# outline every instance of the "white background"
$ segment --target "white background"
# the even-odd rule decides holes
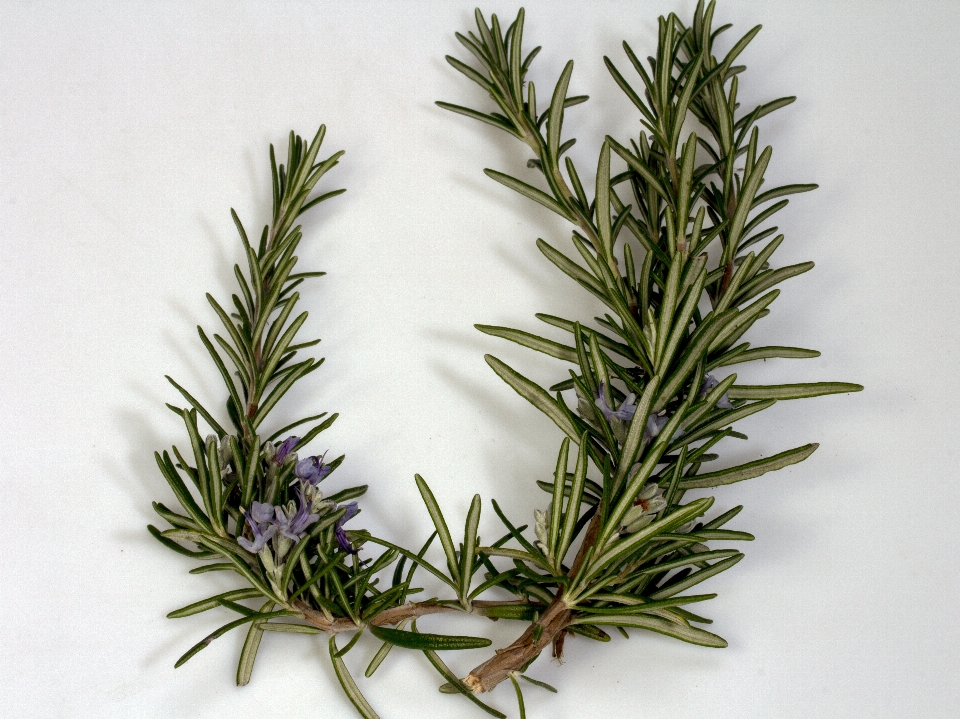
[[[242,633],[229,634],[174,672],[180,653],[228,619],[226,612],[168,621],[167,611],[237,585],[225,573],[189,576],[189,561],[164,549],[145,532],[153,500],[174,501],[151,456],[182,437],[182,428],[162,403],[179,400],[164,373],[220,407],[223,392],[193,328],[216,321],[202,294],[228,298],[240,252],[228,210],[233,205],[251,229],[264,223],[269,206],[268,142],[284,147],[289,128],[311,136],[321,121],[329,125],[325,149],[348,152],[321,187],[349,191],[310,214],[300,256],[303,267],[330,272],[303,292],[326,364],[281,406],[279,416],[338,410],[342,417],[313,447],[348,455],[330,484],[370,483],[357,524],[411,547],[428,535],[428,521],[412,480],[415,471],[427,478],[453,524],[460,525],[474,491],[485,497],[482,537],[501,534],[488,501],[495,496],[519,523],[547,501],[533,483],[551,472],[561,432],[498,380],[481,358],[489,351],[545,384],[565,378],[566,365],[474,331],[472,323],[504,324],[563,338],[532,317],[538,311],[588,320],[600,307],[538,254],[537,236],[569,250],[568,230],[560,220],[483,176],[484,166],[528,176],[524,149],[504,133],[434,107],[438,99],[489,109],[490,101],[442,60],[445,53],[464,55],[452,33],[472,27],[472,5],[446,2],[5,3],[0,6],[0,451],[0,697],[9,717],[352,716],[329,667],[323,638],[268,634],[249,687],[233,684]],[[776,360],[740,370],[748,383],[828,380],[861,382],[866,392],[782,404],[741,425],[752,441],[727,444],[723,462],[746,461],[815,440],[822,446],[806,463],[717,491],[717,507],[747,506],[733,526],[756,534],[743,562],[703,587],[721,595],[702,607],[731,646],[714,651],[639,632],[607,644],[571,640],[563,667],[542,657],[530,673],[561,688],[559,696],[528,688],[530,717],[953,717],[960,694],[958,595],[957,330],[960,7],[957,2],[725,2],[716,12],[739,35],[760,22],[765,27],[745,54],[741,96],[746,106],[794,93],[798,102],[762,122],[761,142],[775,146],[768,183],[819,182],[777,217],[788,238],[774,260],[782,265],[814,258],[817,270],[787,283],[771,314],[747,340],[819,348],[819,360]],[[581,138],[571,154],[587,178],[605,132],[624,139],[639,131],[638,116],[602,66],[606,53],[628,74],[621,39],[645,56],[655,50],[657,14],[674,10],[688,20],[693,0],[672,2],[527,2],[526,41],[545,46],[530,72],[544,98],[570,57],[577,62],[570,91],[593,99],[568,113],[565,135]],[[436,693],[440,680],[422,657],[397,650],[362,689],[384,717],[486,716],[464,700]],[[486,633],[502,646],[520,631],[515,624],[433,618],[420,628]],[[376,645],[365,640],[347,659],[359,678]],[[462,674],[489,654],[482,650],[446,659]],[[490,701],[516,716],[509,684]],[[512,20],[515,4],[484,7]]]

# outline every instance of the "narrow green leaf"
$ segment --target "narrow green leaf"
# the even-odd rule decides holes
[[[610,147],[609,141],[605,141],[602,146],[599,158],[596,178],[595,195],[595,222],[600,243],[600,251],[605,261],[609,264],[614,263],[613,248],[614,235],[611,222]],[[622,222],[618,222],[618,226],[622,226]]]
[[[227,433],[222,427],[202,405],[186,390],[177,383],[169,376],[165,374],[165,378],[171,383],[205,420],[212,429],[217,433],[221,440]]]
[[[370,678],[380,666],[395,645],[388,641],[383,641],[381,646],[370,662],[364,674],[366,678]],[[398,630],[402,630],[407,621],[401,621],[397,628]]]
[[[813,262],[804,262],[773,270],[768,270],[758,274],[742,288],[734,300],[734,304],[739,304],[747,301],[770,288],[788,279],[807,272],[815,267]]]
[[[519,394],[554,421],[573,441],[579,441],[580,434],[569,417],[557,404],[543,388],[521,375],[504,363],[491,355],[485,355],[485,360],[498,375]]]
[[[673,372],[663,384],[655,401],[652,406],[653,410],[663,407],[681,388],[702,359],[706,349],[714,344],[718,338],[737,321],[738,311],[735,307],[718,314],[712,314],[701,324],[690,338]]]
[[[268,414],[295,382],[319,367],[323,360],[316,361],[309,359],[301,363],[294,369],[279,383],[273,389],[265,400],[261,403],[252,420],[252,425],[255,429],[261,424]]]
[[[626,148],[608,136],[607,140],[612,148],[620,157],[626,161],[629,167],[643,177],[648,186],[655,190],[667,203],[672,205],[673,199],[670,193],[666,191],[652,169],[647,166],[641,159],[637,157]]]
[[[252,622],[242,649],[237,672],[237,686],[244,686],[249,683],[256,657],[262,637],[264,620],[257,620]],[[267,612],[273,605],[273,601],[267,601],[260,609],[261,614]]]
[[[274,441],[280,437],[288,433],[293,429],[302,424],[322,418],[327,415],[327,411],[320,414],[308,417],[302,419],[285,426],[274,433],[268,438],[268,441]],[[304,444],[302,441],[296,446],[300,447]]]
[[[796,100],[796,96],[787,96],[759,106],[749,115],[743,117],[737,121],[735,129],[739,130],[744,129],[749,129],[749,123],[757,120],[783,107],[790,105]]]
[[[724,559],[741,553],[736,550],[730,549],[695,553],[672,560],[660,563],[644,569],[636,571],[636,575],[655,574],[697,563],[717,559]]]
[[[819,351],[800,348],[779,346],[765,346],[741,351],[734,355],[727,353],[710,364],[710,369],[763,359],[782,358],[815,358],[821,356]]]
[[[513,684],[518,702],[519,712],[519,719],[526,719],[525,707],[522,692],[515,676],[516,672],[513,672],[508,676]]]
[[[147,528],[151,535],[165,546],[178,553],[196,559],[204,559],[211,558],[211,553],[204,551],[193,551],[183,547],[167,537],[163,536],[162,532],[153,525],[148,525]]]
[[[475,328],[484,333],[493,336],[500,337],[559,359],[575,363],[577,362],[577,354],[575,349],[547,339],[522,331],[504,327],[475,324]]]
[[[596,558],[589,562],[583,562],[587,570],[582,571],[583,577],[578,579],[578,588],[583,586],[608,566],[614,566],[630,554],[642,544],[659,534],[671,531],[706,512],[715,500],[711,497],[706,497],[687,504],[626,538],[615,540],[611,543],[610,548],[603,551]]]
[[[586,477],[588,462],[588,433],[584,432],[580,439],[576,468],[570,490],[570,496],[567,503],[562,532],[556,548],[554,559],[558,568],[562,562],[572,541],[575,527],[579,518],[581,502]]]
[[[182,480],[168,453],[165,450],[162,456],[155,451],[155,459],[161,471],[174,493],[178,501],[193,521],[206,531],[213,531],[209,520],[195,500],[187,487]]]
[[[728,394],[731,399],[766,399],[785,400],[820,396],[832,394],[858,392],[863,390],[863,386],[858,384],[835,382],[820,382],[777,385],[735,385],[730,388]]]
[[[489,556],[500,556],[515,559],[539,566],[548,571],[553,571],[551,567],[545,561],[535,554],[521,550],[501,547],[478,547],[479,551]]]
[[[537,680],[535,680],[525,675],[521,674],[520,677],[526,681],[549,691],[553,693],[558,693],[556,688],[544,682]]]
[[[612,639],[606,632],[591,624],[579,624],[575,625],[568,625],[567,631],[589,638],[596,641],[604,642],[608,642]]]
[[[447,560],[448,567],[455,585],[460,583],[460,573],[454,545],[448,527],[437,502],[430,488],[420,475],[416,473],[415,481],[435,527]]]
[[[500,118],[461,106],[445,102],[437,101],[435,104],[443,109],[472,118],[506,131],[512,135],[519,137],[515,128],[509,123]]]
[[[364,719],[379,719],[379,717],[359,690],[357,686],[339,653],[335,635],[330,637],[329,644],[329,654],[337,677],[346,695]]]
[[[370,623],[368,627],[371,633],[379,639],[407,649],[440,651],[445,650],[457,650],[483,648],[491,645],[491,639],[460,636],[417,633],[377,626]]]
[[[234,570],[233,564],[228,563],[215,563],[193,568],[188,573],[196,575],[206,573],[208,572]]]
[[[675,597],[655,601],[650,601],[627,595],[607,594],[596,594],[591,599],[595,601],[616,602],[622,606],[600,608],[590,607],[579,610],[586,615],[637,615],[655,609],[670,608],[688,604],[701,602],[716,598],[716,593]],[[729,550],[728,556],[736,550]]]
[[[566,488],[567,467],[568,463],[570,442],[569,438],[563,438],[559,452],[555,471],[548,534],[548,551],[554,559],[555,567],[553,571],[557,571],[561,561],[556,556],[561,527],[561,520],[563,509],[563,499]],[[578,513],[579,506],[573,509]]]
[[[788,195],[812,191],[820,187],[816,184],[792,184],[782,186],[768,190],[755,196],[753,203],[754,207],[767,201],[780,197]]]
[[[723,648],[727,646],[727,642],[719,636],[694,627],[681,625],[662,618],[643,615],[605,615],[601,617],[593,616],[574,619],[572,624],[588,623],[609,626],[630,627],[649,630],[679,639],[691,643],[708,647]]]
[[[537,239],[537,246],[546,257],[562,271],[608,306],[613,308],[611,301],[607,298],[605,289],[596,278],[579,265],[541,239]]]
[[[481,511],[481,497],[477,493],[473,498],[465,523],[464,538],[461,551],[460,584],[459,594],[461,603],[465,608],[469,607],[470,586],[474,572],[474,564],[476,557],[477,533]]]
[[[471,690],[466,687],[460,680],[445,664],[434,651],[429,650],[425,650],[424,654],[435,668],[457,691],[465,696],[471,701],[476,704],[489,714],[500,719],[506,719],[506,715],[494,709],[478,699]],[[412,625],[413,632],[416,632],[416,620]]]
[[[256,613],[246,616],[224,625],[206,637],[195,645],[182,656],[175,664],[175,668],[178,668],[184,664],[197,653],[207,647],[213,641],[229,631],[242,625],[260,619],[268,619],[276,617],[289,616],[293,616],[298,614],[297,612],[287,611],[276,611],[278,612],[260,613]]]
[[[563,118],[564,103],[573,69],[573,61],[569,60],[566,64],[555,87],[547,117],[547,147],[550,158],[554,161],[559,160],[559,149]]]
[[[723,261],[728,261],[732,258],[732,254],[738,244],[745,226],[748,215],[751,209],[754,198],[762,180],[772,154],[772,148],[768,146],[757,159],[756,163],[744,183],[738,198],[737,208],[731,221],[726,248],[727,254]]]
[[[705,488],[723,485],[758,477],[768,472],[777,470],[787,466],[801,462],[811,455],[820,446],[814,442],[794,449],[785,451],[766,459],[762,459],[736,466],[728,469],[682,479],[680,485],[682,489]]]
[[[729,558],[715,563],[691,574],[681,580],[670,584],[662,589],[650,595],[653,600],[665,599],[675,595],[713,576],[722,572],[738,563],[745,556],[741,553],[737,553]]]
[[[421,566],[456,591],[459,587],[452,582],[450,578],[420,556],[403,548],[376,537],[368,536],[367,541],[398,551],[401,555],[415,562],[415,566]]]
[[[555,212],[565,219],[572,222],[574,221],[566,209],[562,206],[552,197],[534,187],[503,173],[490,169],[485,169],[484,172],[487,176],[499,182],[507,187]]]
[[[259,626],[263,631],[267,631],[281,633],[289,633],[315,635],[323,633],[323,630],[313,626],[304,624],[284,622],[265,622]]]
[[[635,412],[628,429],[618,461],[616,474],[613,479],[613,491],[617,491],[626,479],[641,449],[645,428],[654,403],[654,399],[659,388],[660,378],[658,374],[649,380],[636,406]]]

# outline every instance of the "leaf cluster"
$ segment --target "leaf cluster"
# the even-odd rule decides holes
[[[560,601],[574,612],[568,630],[607,639],[600,626],[636,627],[706,646],[726,646],[723,639],[696,626],[710,621],[683,607],[716,596],[681,594],[737,563],[744,556],[735,549],[709,549],[708,542],[752,539],[751,534],[725,529],[740,507],[706,520],[713,498],[685,501],[686,491],[738,482],[802,461],[818,447],[812,443],[726,469],[702,471],[725,438],[747,439],[733,424],[783,400],[862,390],[860,385],[829,382],[759,386],[737,384],[737,374],[714,380],[711,371],[765,358],[817,358],[819,352],[798,347],[752,346],[741,338],[769,312],[782,282],[814,267],[811,261],[777,268],[771,262],[785,237],[768,221],[789,202],[783,197],[816,188],[812,183],[763,188],[773,149],[760,146],[758,120],[795,100],[787,96],[744,111],[737,99],[743,65],[735,64],[761,27],[754,27],[724,53],[716,52],[717,38],[731,26],[713,27],[714,4],[701,1],[687,26],[674,13],[660,19],[656,54],[642,61],[626,42],[623,47],[633,79],[605,57],[612,78],[636,107],[644,131],[625,142],[606,136],[600,151],[591,198],[568,150],[577,140],[563,136],[566,111],[588,98],[569,94],[574,62],[567,62],[544,107],[538,107],[537,87],[529,75],[539,49],[523,50],[524,11],[503,31],[495,14],[489,22],[476,10],[477,33],[456,34],[476,64],[448,56],[449,64],[483,89],[497,109],[486,111],[440,102],[440,107],[487,123],[523,142],[533,152],[528,179],[486,168],[486,175],[571,222],[573,256],[538,238],[537,246],[548,260],[606,307],[591,323],[539,313],[537,319],[567,334],[565,342],[507,327],[476,325],[481,332],[511,341],[569,363],[568,377],[545,389],[491,355],[486,361],[505,382],[557,424],[565,435],[552,482],[536,482],[551,497],[547,511],[538,515],[537,539],[528,538],[497,509],[517,546],[481,547],[481,553],[513,560],[500,584],[542,609]],[[662,505],[631,530],[644,494],[657,497]],[[553,644],[557,653],[562,646],[562,631]]]

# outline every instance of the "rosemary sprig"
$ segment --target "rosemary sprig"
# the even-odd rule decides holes
[[[329,634],[329,652],[335,673],[349,699],[363,716],[377,716],[355,683],[343,659],[366,630],[385,644],[366,673],[370,676],[393,646],[429,653],[489,646],[489,639],[404,631],[404,623],[429,614],[459,611],[485,616],[530,621],[526,613],[516,613],[517,601],[479,601],[476,596],[513,576],[492,577],[473,590],[473,580],[486,558],[476,550],[480,502],[476,497],[466,528],[462,551],[457,552],[427,483],[418,478],[427,506],[436,521],[448,562],[444,572],[423,558],[436,534],[416,554],[358,529],[348,532],[343,525],[360,511],[355,500],[366,492],[367,486],[348,487],[325,497],[319,486],[343,461],[343,456],[326,463],[325,454],[301,457],[297,454],[336,420],[338,414],[306,416],[277,430],[268,429],[270,412],[295,384],[319,367],[323,360],[296,356],[319,342],[296,339],[308,312],[295,313],[301,283],[324,272],[295,272],[297,247],[304,236],[296,218],[312,207],[345,191],[335,190],[310,198],[320,179],[337,164],[342,152],[317,160],[324,133],[323,126],[310,143],[291,132],[286,163],[278,165],[271,145],[270,161],[273,184],[273,212],[257,243],[251,243],[238,215],[232,211],[247,268],[233,267],[239,291],[231,296],[232,313],[208,293],[208,299],[221,324],[219,333],[197,330],[226,387],[225,419],[199,403],[187,389],[167,378],[188,403],[185,407],[167,405],[184,421],[191,450],[183,454],[176,446],[155,456],[184,514],[155,502],[156,512],[172,527],[163,531],[151,525],[148,529],[165,547],[203,563],[190,572],[232,571],[242,579],[242,587],[195,602],[168,615],[176,619],[219,608],[240,615],[197,643],[176,662],[178,667],[232,629],[248,629],[237,669],[237,684],[249,683],[264,632]],[[411,585],[417,569],[423,567],[452,589],[454,599],[408,603],[408,597],[421,590]],[[360,559],[365,544],[385,548],[378,556]],[[395,563],[391,586],[379,588],[380,576]],[[335,636],[344,632],[354,635],[340,648]],[[283,436],[302,426],[310,427],[300,436]],[[201,420],[213,431],[203,440]],[[259,610],[242,604],[255,599]]]
[[[657,53],[643,64],[626,42],[623,49],[638,79],[630,82],[608,57],[604,59],[615,81],[638,109],[645,132],[625,143],[606,137],[599,155],[593,199],[589,199],[572,158],[563,156],[576,140],[561,136],[566,110],[588,98],[567,95],[574,64],[569,61],[554,86],[547,108],[538,110],[536,86],[527,76],[539,48],[522,50],[524,11],[502,32],[498,18],[476,11],[477,33],[456,36],[480,66],[447,57],[451,65],[481,87],[497,107],[489,113],[440,101],[439,106],[495,126],[520,140],[533,152],[531,181],[488,169],[486,175],[562,216],[572,224],[576,260],[541,239],[536,242],[546,258],[610,309],[596,326],[541,314],[538,318],[573,335],[566,344],[511,328],[477,325],[480,330],[574,364],[568,378],[547,391],[491,355],[486,360],[502,379],[556,423],[564,434],[553,483],[537,483],[553,497],[546,512],[536,512],[535,540],[528,540],[500,514],[521,549],[479,547],[487,557],[510,557],[516,568],[501,585],[541,605],[532,623],[515,642],[472,671],[463,682],[475,692],[487,691],[530,664],[548,645],[559,658],[566,633],[588,631],[604,639],[600,626],[643,628],[704,646],[725,647],[724,639],[693,625],[709,621],[681,607],[713,596],[680,594],[737,563],[744,556],[736,550],[708,550],[710,540],[752,540],[751,534],[721,529],[740,508],[710,521],[702,520],[714,501],[710,497],[684,503],[685,491],[737,482],[804,460],[818,447],[810,444],[725,470],[701,473],[701,463],[717,457],[706,452],[726,437],[747,438],[733,429],[733,422],[774,406],[775,401],[862,390],[860,385],[833,382],[761,386],[739,385],[735,374],[719,381],[709,373],[712,369],[770,357],[815,358],[817,351],[780,347],[753,348],[739,341],[777,298],[777,284],[813,268],[812,262],[773,269],[769,260],[784,239],[781,233],[758,250],[748,250],[777,232],[762,225],[788,201],[775,199],[816,188],[811,184],[793,184],[760,191],[773,150],[760,147],[757,120],[794,100],[784,97],[743,113],[736,99],[743,66],[733,64],[760,29],[756,26],[721,56],[715,54],[715,40],[729,25],[713,30],[714,3],[700,2],[688,27],[674,14],[660,18]],[[707,129],[707,137],[683,131],[690,117]],[[617,157],[626,167],[615,172]]]

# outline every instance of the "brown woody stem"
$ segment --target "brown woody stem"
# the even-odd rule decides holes
[[[543,649],[561,636],[573,617],[572,611],[558,596],[535,623],[532,623],[518,639],[506,648],[497,650],[493,657],[477,667],[464,679],[464,684],[475,693],[486,692],[535,659]]]

